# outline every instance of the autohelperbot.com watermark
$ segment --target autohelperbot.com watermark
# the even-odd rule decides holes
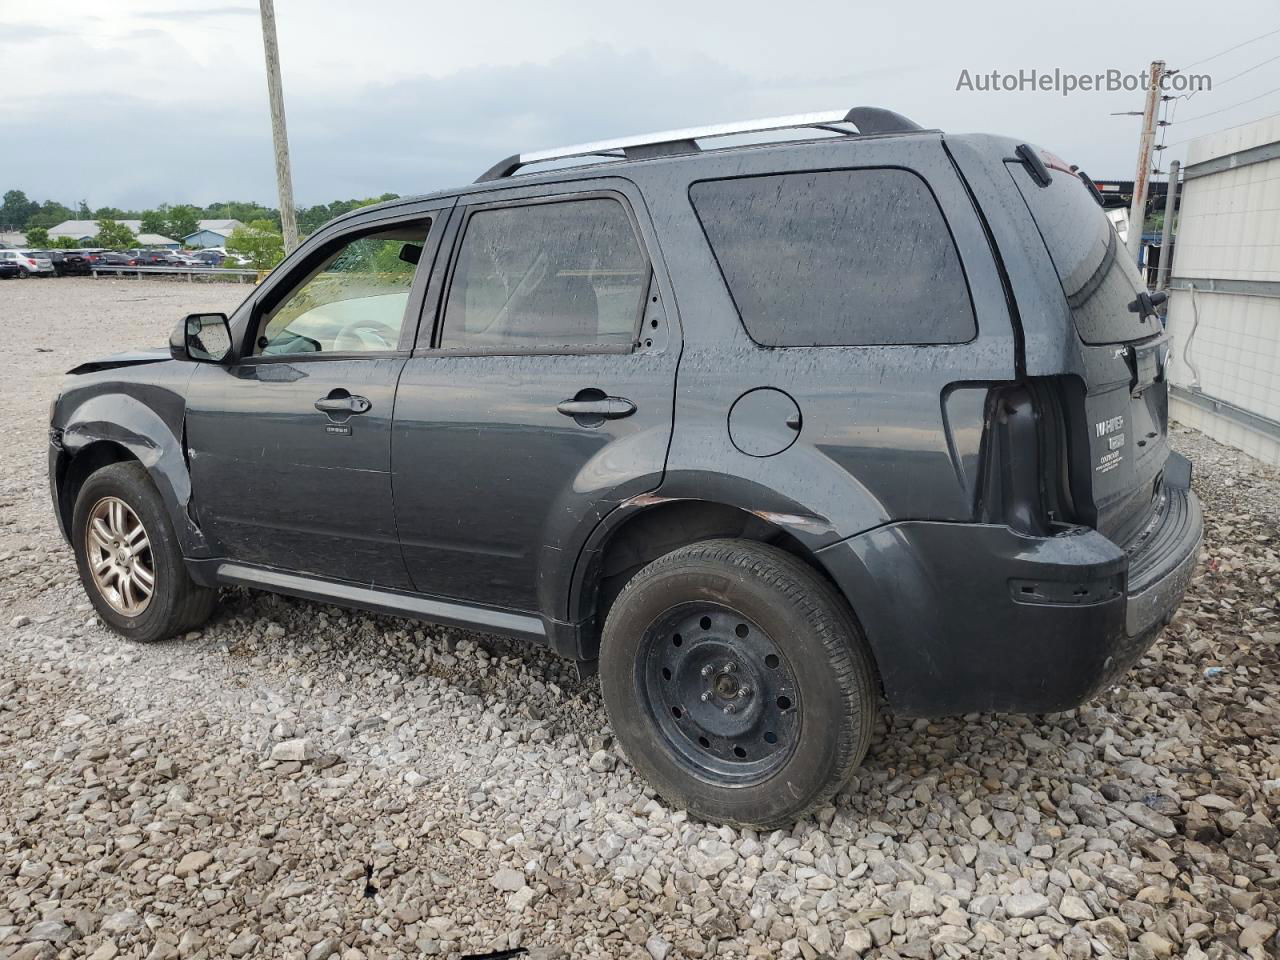
[[[1150,75],[1146,72],[1135,72],[1113,69],[1091,73],[1080,73],[1055,68],[1051,69],[1025,68],[1014,71],[972,71],[966,68],[961,71],[956,83],[956,91],[979,92],[1039,92],[1056,93],[1066,96],[1079,92],[1121,92],[1146,91],[1150,85]],[[1177,94],[1212,90],[1212,75],[1167,71],[1160,76],[1160,87],[1163,92]]]

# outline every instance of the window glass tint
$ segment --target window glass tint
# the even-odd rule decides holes
[[[1054,168],[1049,186],[1038,187],[1020,163],[1007,165],[1034,218],[1059,277],[1081,339],[1092,344],[1120,342],[1148,337],[1159,331],[1156,318],[1140,318],[1126,307],[1145,287],[1134,260],[1129,257],[1109,219],[1080,178]]]
[[[965,342],[976,333],[973,312],[957,252],[939,208],[923,181],[905,170],[864,170],[800,173],[694,183],[689,193],[746,329],[755,341],[766,346],[859,345]]]
[[[398,348],[408,297],[429,225],[424,223],[357,238],[334,251],[303,282],[263,317],[254,350],[259,355],[272,355],[329,352],[339,353],[392,351]]]
[[[479,210],[468,221],[447,300],[441,346],[447,348],[511,349],[518,350],[601,344],[632,345],[648,283],[648,268],[622,204],[606,197]]]

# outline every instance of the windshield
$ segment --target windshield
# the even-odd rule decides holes
[[[1032,180],[1023,164],[1011,162],[1006,164],[1031,212],[1057,272],[1081,338],[1089,344],[1117,343],[1146,338],[1160,332],[1159,320],[1129,312],[1128,306],[1146,286],[1113,226],[1085,184],[1076,176],[1055,168],[1049,186],[1041,187]]]

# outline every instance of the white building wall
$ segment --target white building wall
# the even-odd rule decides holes
[[[1265,150],[1268,144],[1280,144],[1280,117],[1194,140],[1189,149],[1178,226],[1168,323],[1175,340],[1170,372],[1172,417],[1269,463],[1280,464],[1280,151]],[[1232,165],[1259,156],[1242,153],[1254,148],[1278,154],[1272,159]],[[1197,165],[1215,161],[1223,169],[1196,177]],[[1216,280],[1231,292],[1209,292]],[[1190,282],[1198,289],[1183,289]]]

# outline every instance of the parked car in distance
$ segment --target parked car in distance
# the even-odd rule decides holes
[[[90,271],[90,261],[88,255],[79,251],[57,249],[45,251],[30,251],[31,255],[41,258],[49,259],[57,276],[80,275],[87,275]]]
[[[197,256],[210,261],[216,266],[228,268],[246,268],[251,266],[251,262],[238,254],[229,252],[223,247],[212,247],[193,252],[192,256]]]
[[[143,250],[136,253],[133,257],[133,266],[177,266],[182,264],[172,251],[164,250]]]
[[[82,250],[69,250],[63,251],[62,266],[62,275],[77,275],[82,276],[90,274],[93,262],[97,254],[93,252]]]
[[[0,279],[8,279],[20,277],[20,270],[16,262],[4,259],[0,259]]]
[[[63,276],[62,263],[63,251],[57,250],[55,256],[55,251],[35,250],[22,251],[25,256],[39,260],[48,260],[53,268],[53,273],[57,276]]]
[[[103,251],[94,255],[91,264],[102,267],[119,267],[136,266],[135,258],[126,252],[112,251]]]
[[[224,251],[210,248],[192,252],[190,256],[194,259],[199,261],[207,266],[213,267],[217,267],[222,265],[224,261],[228,259],[228,254]]]
[[[238,585],[524,638],[598,671],[613,731],[631,762],[670,803],[709,819],[776,829],[829,801],[866,754],[881,697],[901,717],[1069,710],[1120,679],[1173,617],[1196,565],[1203,524],[1188,461],[1168,446],[1166,370],[1171,338],[1094,194],[1063,160],[1017,139],[926,130],[890,110],[863,107],[587,144],[504,159],[468,186],[360,209],[326,224],[283,261],[232,314],[191,314],[178,323],[167,348],[95,360],[70,371],[51,410],[49,464],[54,505],[91,603],[112,630],[146,642],[196,629],[211,613],[219,584]],[[717,147],[718,136],[786,130],[807,139]]]
[[[19,279],[33,276],[52,276],[55,272],[52,261],[46,256],[33,251],[9,250],[0,250],[0,261],[11,262],[17,266]]]
[[[182,267],[199,268],[208,268],[210,265],[203,260],[196,258],[185,252],[175,251],[170,253],[168,260],[170,265]]]

